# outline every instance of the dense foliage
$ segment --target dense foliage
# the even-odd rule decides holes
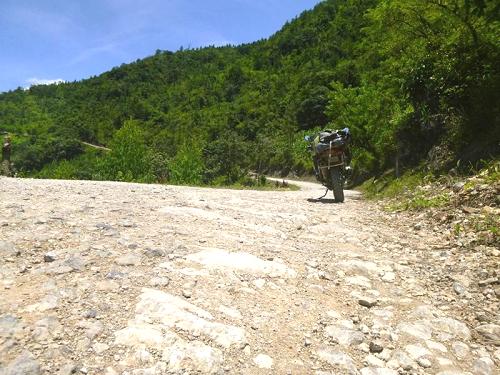
[[[360,179],[398,165],[409,167],[428,159],[434,168],[446,169],[460,161],[475,161],[497,155],[500,139],[499,4],[492,0],[329,0],[302,14],[268,39],[245,45],[169,52],[159,51],[154,55],[84,81],[14,90],[0,95],[0,131],[11,132],[14,142],[12,159],[22,175],[62,178],[106,179],[149,182],[155,181],[196,184],[231,184],[243,179],[250,168],[259,172],[306,173],[312,168],[302,137],[321,128],[351,127],[353,133],[355,170]],[[93,148],[80,142],[106,146],[112,151]]]

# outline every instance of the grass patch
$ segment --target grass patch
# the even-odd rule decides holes
[[[373,178],[365,182],[360,188],[368,199],[385,199],[388,203],[383,207],[389,211],[416,211],[431,208],[436,208],[443,207],[449,204],[451,199],[447,193],[435,194],[433,189],[427,189],[424,187],[436,181],[436,177],[432,175],[419,170],[412,170],[407,172],[397,179],[392,170],[378,178]]]
[[[496,243],[498,244],[500,237],[500,217],[495,214],[488,213],[479,217],[471,218],[470,224],[474,231],[477,232],[480,238],[483,242]]]
[[[419,171],[409,171],[399,178],[394,177],[394,172],[390,171],[378,178],[372,178],[363,183],[360,188],[367,198],[375,199],[386,198],[392,198],[399,197],[403,194],[407,194],[413,191],[418,187],[430,181],[431,180],[431,176]]]
[[[483,180],[485,184],[498,183],[500,180],[500,160],[495,160],[497,161],[492,162],[485,168],[481,171],[479,175]]]
[[[410,198],[406,198],[401,202],[392,203],[386,206],[385,208],[390,211],[422,210],[423,209],[444,207],[450,203],[450,198],[448,194],[441,194],[434,196],[426,196],[423,192],[418,192],[416,195]]]

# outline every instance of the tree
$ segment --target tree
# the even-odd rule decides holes
[[[105,157],[101,164],[100,168],[101,176],[106,179],[129,181],[150,179],[148,173],[149,169],[148,160],[148,151],[144,141],[144,134],[138,121],[134,120],[127,120],[124,124],[115,134],[109,146],[111,150]]]

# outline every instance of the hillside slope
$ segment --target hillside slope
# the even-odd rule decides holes
[[[18,171],[24,174],[51,177],[195,183],[232,183],[242,178],[248,169],[303,173],[311,167],[302,139],[304,134],[326,127],[352,127],[354,139],[354,161],[359,178],[375,174],[393,165],[397,157],[404,168],[414,166],[431,155],[435,170],[446,170],[459,159],[470,162],[498,155],[500,135],[499,74],[498,7],[494,1],[437,2],[430,0],[423,1],[329,0],[302,14],[268,39],[241,46],[158,52],[154,55],[84,81],[48,86],[35,86],[26,91],[20,89],[0,95],[0,131],[13,133],[15,145],[13,158]],[[86,148],[80,141],[106,146],[113,150],[109,155]]]

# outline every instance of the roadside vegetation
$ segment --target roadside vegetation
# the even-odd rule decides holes
[[[469,168],[461,173],[454,169],[451,174],[443,175],[437,175],[422,171],[409,172],[398,179],[389,173],[377,179],[373,178],[366,181],[360,188],[369,199],[378,200],[384,209],[390,212],[407,212],[429,218],[435,223],[441,224],[455,240],[465,243],[500,245],[500,160],[485,161],[481,169]]]

